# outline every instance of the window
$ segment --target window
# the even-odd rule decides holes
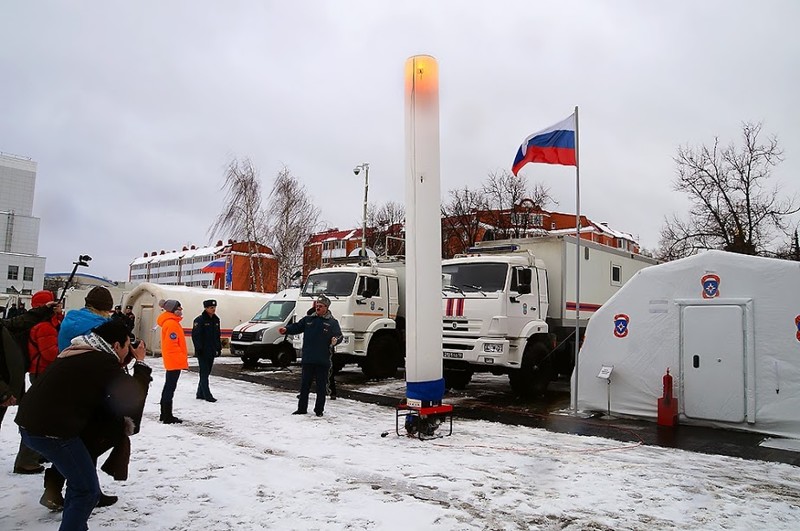
[[[363,292],[367,291],[370,297],[375,297],[380,296],[380,283],[378,278],[372,277],[361,277],[359,281],[359,286],[357,292],[358,295],[365,296]]]
[[[32,267],[24,267],[23,274],[23,280],[26,281],[33,281],[34,272],[34,268]]]
[[[611,264],[611,285],[618,286],[622,286],[622,266],[614,264]]]
[[[19,271],[19,267],[16,265],[10,265],[8,266],[8,270],[7,279],[10,280],[18,280]]]

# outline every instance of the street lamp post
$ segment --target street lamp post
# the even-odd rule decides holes
[[[365,176],[363,209],[362,220],[361,254],[362,258],[367,258],[366,245],[367,213],[368,197],[368,187],[369,163],[365,162],[353,168],[354,173],[357,177],[363,168]]]

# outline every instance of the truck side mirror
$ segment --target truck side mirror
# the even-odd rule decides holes
[[[518,285],[518,293],[521,295],[530,294],[531,292],[531,285],[529,284],[522,284]]]
[[[369,289],[364,289],[361,294],[362,297],[365,298],[370,298],[374,295],[373,294]]]

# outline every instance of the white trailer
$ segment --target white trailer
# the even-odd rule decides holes
[[[560,374],[569,375],[574,364],[575,329],[577,300],[576,277],[576,238],[569,236],[558,236],[481,242],[467,255],[443,261],[443,354],[445,379],[449,387],[462,388],[468,384],[474,372],[491,372],[495,374],[508,374],[512,387],[517,394],[530,397],[542,394],[551,380]],[[653,259],[582,240],[579,326],[582,333],[592,314],[638,271],[657,262]]]
[[[405,286],[405,264],[401,261],[389,260],[375,261],[368,265],[346,264],[314,270],[309,275],[299,296],[296,313],[302,318],[318,295],[325,294],[331,301],[330,311],[339,322],[343,335],[343,341],[336,347],[333,359],[334,370],[338,370],[348,363],[356,363],[360,365],[364,374],[371,378],[392,377],[403,362],[405,347],[405,321],[404,316]],[[300,339],[294,338],[294,345],[298,351],[301,346]]]
[[[204,311],[203,300],[214,299],[218,302],[217,314],[220,319],[223,348],[228,346],[233,328],[238,325],[249,320],[274,294],[235,291],[142,283],[131,291],[124,304],[133,306],[133,312],[136,318],[133,334],[145,341],[149,353],[161,355],[160,330],[157,325],[157,317],[163,311],[158,305],[158,301],[172,299],[180,301],[183,309],[182,327],[187,338],[187,344],[190,356],[194,354],[193,344],[191,340],[192,321]]]

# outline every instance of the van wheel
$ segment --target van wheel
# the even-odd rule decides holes
[[[286,345],[281,345],[278,351],[272,359],[274,365],[281,368],[285,368],[291,365],[296,360],[296,356],[294,348],[288,344],[284,344]]]
[[[332,368],[333,374],[338,374],[342,370],[346,363],[343,357],[338,354],[334,354],[332,358]]]
[[[518,396],[528,399],[544,396],[552,376],[551,362],[548,356],[549,350],[545,344],[538,342],[528,342],[524,351],[521,368],[510,373],[509,378],[512,389]]]
[[[257,367],[259,360],[259,356],[249,355],[251,356],[242,356],[241,359],[243,363],[243,368],[252,368]]]
[[[448,369],[444,369],[443,373],[446,389],[452,389],[461,390],[465,389],[471,380],[473,372],[469,370]]]
[[[398,367],[397,360],[399,356],[397,350],[396,344],[389,335],[384,334],[373,338],[370,342],[366,358],[362,364],[362,372],[370,379],[381,379],[393,377],[396,375]]]

